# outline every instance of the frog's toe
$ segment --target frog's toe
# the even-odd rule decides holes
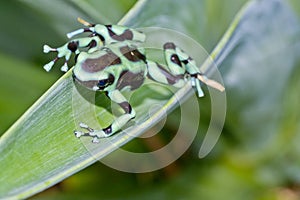
[[[79,138],[84,135],[84,133],[80,131],[74,131],[75,136],[78,138]]]
[[[99,143],[99,139],[97,137],[93,137],[92,142],[93,143]]]

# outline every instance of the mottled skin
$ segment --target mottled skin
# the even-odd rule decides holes
[[[123,108],[124,114],[118,117],[106,128],[99,130],[94,130],[82,122],[79,126],[89,131],[88,132],[74,131],[76,137],[87,136],[93,137],[93,142],[98,142],[100,138],[107,137],[120,130],[127,122],[135,117],[135,112],[121,92],[124,88],[135,89],[139,88],[143,83],[146,77],[160,83],[171,85],[180,89],[187,81],[191,81],[191,83],[198,93],[199,97],[203,95],[200,85],[200,80],[206,83],[209,81],[218,89],[223,90],[222,86],[201,74],[194,60],[173,43],[169,42],[163,45],[164,55],[167,66],[152,61],[146,57],[144,49],[137,46],[145,40],[145,34],[127,27],[115,25],[109,25],[91,24],[85,21],[81,21],[87,28],[77,30],[68,34],[69,38],[84,32],[92,32],[89,37],[74,39],[70,41],[61,47],[55,49],[45,45],[44,52],[55,51],[59,54],[54,60],[44,66],[48,72],[55,62],[61,57],[65,57],[65,63],[60,70],[67,71],[68,69],[67,63],[72,53],[76,53],[76,63],[73,69],[73,74],[74,80],[85,86],[87,88],[96,91],[104,91],[109,98]],[[83,48],[88,48],[84,52]]]

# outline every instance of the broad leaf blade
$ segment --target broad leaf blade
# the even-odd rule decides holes
[[[97,124],[94,120],[91,110],[87,109],[81,104],[72,103],[76,98],[80,99],[81,95],[74,85],[71,75],[71,71],[69,71],[52,86],[22,117],[1,137],[0,144],[0,150],[3,155],[0,159],[0,168],[1,173],[0,180],[0,194],[1,198],[24,198],[44,189],[56,183],[96,161],[89,151],[84,147],[79,139],[75,138],[72,132],[78,128],[78,122],[74,120],[74,107],[79,110],[81,116],[85,116],[84,120],[88,122],[92,126]],[[112,137],[101,140],[101,144],[95,145],[97,149],[97,158],[102,157],[133,138],[124,133],[120,133]],[[147,125],[139,129],[135,129],[131,128],[132,135],[138,135],[160,119],[160,113],[159,111],[154,119],[146,123]],[[141,12],[144,7],[144,3],[139,3],[130,11],[130,15],[123,23],[133,19],[132,17]],[[176,105],[176,101],[169,96],[163,100],[156,100],[161,104],[166,104],[165,109],[169,110]],[[105,105],[104,108],[99,108],[98,113],[101,113],[101,118],[110,119],[110,114],[106,112]],[[179,94],[179,99],[183,99],[190,87],[184,87]],[[153,91],[149,91],[145,96],[149,96],[153,95]],[[104,119],[99,123],[105,123]],[[88,107],[93,105],[87,104]],[[146,116],[143,120],[147,120]],[[90,141],[90,138],[85,139]]]
[[[44,189],[87,166],[95,161],[88,151],[82,146],[81,142],[72,135],[73,130],[77,129],[77,122],[73,120],[73,111],[72,102],[75,97],[80,99],[81,97],[74,86],[69,72],[56,83],[0,140],[0,149],[4,156],[0,158],[0,163],[1,179],[1,185],[5,181],[5,187],[0,189],[0,196],[10,196],[25,197]],[[99,145],[99,149],[103,145],[102,151],[97,150],[99,157],[103,156],[132,138],[121,133],[104,140]],[[144,6],[142,2],[136,11],[132,11],[131,16],[125,21],[121,21],[125,24],[129,24],[135,26],[143,26],[143,18],[132,19],[143,14],[142,9],[147,9],[147,4],[151,4],[151,1],[146,2]],[[95,120],[90,116],[90,112],[75,104],[81,113],[89,121]],[[111,116],[102,109],[97,112],[104,114],[109,120]],[[183,94],[188,93],[189,88],[185,88],[179,92]],[[167,109],[173,108],[168,104]],[[168,101],[160,101],[160,103],[165,103]],[[174,103],[173,98],[169,102]],[[30,133],[24,133],[30,129]],[[141,132],[135,132],[136,135]],[[160,120],[157,116],[156,120]],[[20,162],[20,165],[15,164]],[[110,144],[116,144],[115,146]]]

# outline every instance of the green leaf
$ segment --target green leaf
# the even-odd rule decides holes
[[[144,104],[146,102],[139,102],[140,107],[134,106],[138,114],[136,121],[143,122],[139,127],[128,127],[131,138],[124,132],[117,134],[112,137],[103,140],[97,145],[91,144],[89,137],[82,140],[92,147],[95,154],[91,155],[91,149],[87,151],[86,146],[82,145],[82,141],[74,137],[73,131],[79,128],[78,125],[79,121],[73,120],[78,116],[88,122],[91,126],[95,127],[99,126],[93,115],[93,110],[94,104],[85,101],[74,85],[71,75],[71,71],[69,71],[52,86],[1,138],[0,143],[0,150],[2,154],[0,161],[1,180],[0,196],[4,198],[24,198],[44,189],[56,183],[93,163],[98,159],[106,155],[123,144],[131,140],[135,136],[140,134],[157,122],[164,116],[165,111],[171,110],[177,103],[176,98],[184,99],[190,89],[188,86],[179,91],[176,97],[170,97],[172,93],[168,92],[164,99],[149,98],[156,92],[151,90],[142,88],[143,96],[148,96],[149,100]],[[123,21],[123,25],[132,20],[147,7],[146,3],[150,5],[152,3],[141,1],[130,11],[127,17]],[[103,126],[111,120],[111,114],[106,111],[109,106],[97,108],[97,115],[101,116],[100,123]],[[148,112],[147,108],[155,103],[165,106],[154,115],[152,119],[148,119]],[[96,95],[93,93],[88,93],[82,95]],[[103,99],[103,96],[97,97]]]
[[[94,158],[81,142],[71,134],[77,128],[79,118],[74,121],[74,106],[84,120],[91,122],[91,126],[97,125],[93,113],[94,106],[83,100],[82,96],[74,86],[69,73],[67,73],[37,102],[3,136],[0,141],[0,151],[2,155],[0,159],[0,169],[1,173],[0,180],[0,197],[13,197],[24,198],[44,189],[58,182],[94,162]],[[269,3],[259,9],[262,1],[254,1],[251,8],[246,9],[242,19],[240,15],[226,38],[225,42],[219,44],[221,48],[216,48],[214,57],[218,58],[220,54],[225,57],[230,53],[233,60],[226,60],[225,66],[233,66],[224,68],[225,79],[231,99],[230,110],[236,111],[229,114],[229,119],[236,119],[235,114],[243,115],[243,108],[240,104],[247,105],[248,101],[238,102],[243,99],[246,92],[252,91],[251,97],[260,98],[260,93],[247,87],[249,83],[252,83],[252,79],[248,81],[240,80],[235,84],[230,85],[230,76],[238,77],[243,70],[233,68],[240,66],[240,61],[236,64],[231,61],[240,58],[250,61],[244,56],[253,53],[252,45],[246,46],[246,50],[239,54],[239,49],[234,48],[236,44],[241,48],[243,44],[247,44],[247,33],[239,23],[243,24],[254,15],[250,28],[260,20],[259,16],[263,13],[264,9],[268,11],[274,11],[272,6],[275,1],[264,1]],[[195,21],[190,22],[186,14],[182,11],[185,7],[192,7],[197,11],[193,20],[199,20],[198,1],[186,1],[186,4],[175,5],[165,0],[165,4],[153,0],[151,1],[143,1],[129,13],[122,23],[135,27],[150,25],[160,25],[175,29],[196,36],[200,27],[194,27]],[[95,150],[97,157],[104,156],[120,145],[132,139],[127,137],[122,132],[112,137],[102,140]],[[96,113],[102,117],[100,121],[101,125],[109,122],[112,116],[102,108],[96,107]],[[239,127],[235,127],[236,121],[228,122],[228,126],[232,127],[236,134],[240,133]],[[152,96],[154,91],[143,88],[139,91],[145,95]],[[251,40],[250,44],[254,44],[258,39],[263,38],[263,33],[259,30],[255,39]],[[138,120],[145,115],[142,108],[153,103],[153,101],[140,107]],[[271,14],[261,22],[262,26],[269,23],[273,16]],[[184,96],[190,89],[185,87],[178,95]],[[237,43],[231,43],[233,36],[240,38]],[[166,108],[170,109],[174,102],[172,98]],[[168,101],[159,99],[157,103],[164,104]],[[243,94],[239,95],[243,87],[247,88]],[[250,73],[244,73],[252,78],[256,76]],[[138,130],[133,129],[135,135],[139,134]],[[89,138],[85,140],[86,144],[90,144]],[[82,95],[89,97],[92,93]],[[262,78],[267,84],[269,80]],[[193,172],[190,180],[195,177]],[[170,9],[170,4],[176,8]],[[104,98],[100,94],[97,98]],[[264,49],[263,54],[269,50]],[[224,181],[230,177],[225,176]],[[279,18],[283,15],[279,12]],[[159,4],[160,10],[156,9]],[[268,77],[267,71],[264,76]],[[137,106],[141,103],[136,101]],[[193,187],[194,191],[199,188]],[[165,98],[169,97],[167,92]],[[174,189],[168,192],[173,193]],[[159,20],[162,15],[163,20]],[[252,127],[246,123],[247,127]],[[277,7],[282,8],[281,4]],[[218,64],[222,63],[220,59]],[[194,194],[190,193],[192,198]],[[159,120],[158,116],[155,120]],[[190,195],[185,193],[182,195]]]
[[[51,82],[56,80],[55,74],[46,74],[41,70],[36,70],[40,66],[30,65],[22,60],[19,60],[10,56],[0,53],[0,58],[2,67],[0,69],[1,76],[0,80],[1,92],[2,95],[0,101],[0,122],[1,120],[0,129],[1,134],[6,128],[7,130],[6,124],[11,124],[15,121],[16,115],[15,110],[23,110],[31,106],[32,102],[32,99],[37,99],[41,96],[45,89],[51,86]],[[21,102],[20,100],[20,96],[22,96]],[[35,84],[38,82],[40,84]]]

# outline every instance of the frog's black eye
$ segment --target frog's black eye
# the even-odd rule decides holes
[[[113,83],[115,79],[113,75],[111,74],[108,75],[110,76],[106,79],[99,80],[97,86],[100,88],[98,89],[103,89],[109,85],[113,84]]]
[[[97,85],[99,88],[103,88],[107,85],[108,79],[102,79],[104,80],[100,80]]]

